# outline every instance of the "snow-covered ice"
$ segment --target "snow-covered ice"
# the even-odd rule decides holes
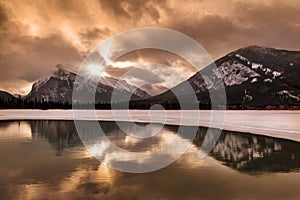
[[[145,122],[160,123],[165,120],[165,124],[174,125],[199,126],[221,128],[228,130],[243,132],[247,132],[255,134],[263,135],[294,140],[300,142],[300,111],[259,111],[255,110],[239,111],[229,110],[225,112],[221,111],[211,111],[207,110],[195,111],[188,110],[184,111],[176,110],[160,111],[162,110],[113,110],[115,111],[107,110],[44,110],[0,110],[0,120],[75,120],[73,119],[82,120],[116,121],[114,120],[123,121]],[[160,112],[165,112],[166,119],[156,118],[152,116],[157,116]],[[213,116],[221,120],[212,122],[211,121],[212,115]],[[184,119],[180,120],[183,115]]]

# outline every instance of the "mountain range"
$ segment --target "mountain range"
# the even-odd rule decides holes
[[[236,109],[288,109],[292,108],[296,109],[300,108],[300,51],[291,51],[255,46],[249,46],[232,52],[222,57],[195,74],[187,80],[179,84],[173,88],[163,93],[156,96],[151,96],[146,92],[128,83],[124,80],[119,80],[109,77],[101,77],[96,89],[95,102],[102,104],[109,104],[113,91],[121,98],[132,94],[130,108],[148,108],[154,104],[160,104],[169,109],[180,109],[177,97],[173,93],[180,94],[182,99],[188,104],[191,97],[196,95],[200,110],[210,108],[211,100],[208,92],[218,92],[219,89],[224,86],[226,92],[227,108]],[[51,75],[34,83],[29,94],[24,97],[24,101],[31,102],[56,102],[71,103],[75,79],[77,74],[64,69],[63,65],[58,65],[58,70]],[[0,102],[2,106],[5,101],[14,101],[14,96],[4,91],[0,91]],[[191,95],[187,91],[186,84],[191,86],[193,90]],[[87,85],[80,89],[88,90],[91,85]]]
[[[174,93],[179,94],[185,90],[187,83],[192,87],[200,103],[200,106],[210,105],[209,92],[218,91],[223,84],[226,92],[227,106],[234,109],[250,109],[273,108],[300,108],[300,51],[293,51],[281,50],[256,46],[250,46],[248,47],[239,49],[230,53],[219,59],[194,75],[187,80],[162,94],[150,98],[152,102],[163,102],[168,101],[177,103]],[[188,97],[190,94],[182,94]],[[218,70],[218,75],[214,72]]]

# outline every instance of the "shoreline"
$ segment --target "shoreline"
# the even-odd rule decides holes
[[[161,110],[40,110],[9,109],[5,110],[0,110],[0,121],[15,120],[80,120],[115,121],[149,123],[157,123],[169,125],[198,126],[216,128],[224,130],[248,133],[278,138],[287,139],[300,142],[300,111],[294,110],[213,110],[201,110],[197,111],[189,110],[167,110],[162,112]],[[180,119],[182,115],[184,119]]]

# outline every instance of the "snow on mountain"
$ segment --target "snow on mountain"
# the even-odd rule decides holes
[[[223,85],[225,88],[228,106],[232,108],[266,108],[267,106],[285,108],[296,107],[300,107],[300,51],[294,51],[281,50],[256,46],[249,46],[232,52],[215,61],[215,65],[211,64],[194,75],[184,82],[172,88],[172,91],[185,91],[186,81],[190,84],[194,90],[200,103],[207,105],[210,101],[209,92],[218,91]],[[166,99],[170,102],[174,102],[176,98],[170,90],[153,98],[153,101]],[[182,93],[184,95],[188,96],[190,94]],[[279,92],[281,91],[288,91],[286,92]]]
[[[236,61],[231,62],[225,62],[221,64],[218,68],[218,69],[222,75],[223,80],[226,86],[238,85],[251,78],[259,77],[260,75],[253,70],[243,64],[240,63]]]
[[[224,82],[227,95],[228,104],[239,104],[243,106],[258,107],[264,107],[268,105],[279,107],[287,107],[300,105],[300,82],[298,81],[300,77],[300,52],[294,51],[290,51],[254,46],[249,46],[232,52],[215,62],[220,73],[226,75],[222,77]],[[246,95],[253,97],[244,102]],[[243,90],[247,90],[247,94],[243,94]],[[287,91],[284,96],[281,91]]]
[[[102,84],[107,85],[120,90],[126,91],[139,97],[144,98],[151,96],[146,92],[130,84],[125,80],[119,80],[111,77],[105,76],[104,77],[100,77],[100,80],[99,80]]]
[[[300,101],[300,96],[297,96],[290,93],[290,92],[286,90],[282,90],[277,93],[286,97],[286,98],[290,98],[294,99],[298,101]]]
[[[57,65],[58,70],[52,74],[45,78],[39,80],[33,84],[32,89],[25,99],[30,100],[44,101],[65,102],[72,102],[72,95],[74,86],[76,89],[93,92],[92,91],[91,83],[87,83],[83,85],[74,85],[76,79],[77,74],[65,69],[62,65]],[[122,96],[127,96],[132,94],[131,99],[139,99],[149,97],[149,95],[144,91],[133,86],[122,80],[118,80],[110,77],[101,77],[97,86],[96,91],[95,97],[97,102],[104,103],[109,103],[113,92],[122,99]]]

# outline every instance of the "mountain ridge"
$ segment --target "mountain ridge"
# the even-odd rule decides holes
[[[26,100],[31,101],[35,100],[42,101],[66,102],[71,103],[72,101],[73,87],[77,88],[89,90],[93,87],[92,83],[86,83],[86,85],[76,86],[74,85],[77,75],[79,75],[64,68],[60,65],[57,65],[58,70],[52,74],[45,78],[39,80],[34,83],[30,92],[25,98]],[[110,103],[111,96],[113,92],[120,97],[125,96],[132,93],[133,99],[145,98],[151,96],[146,92],[141,90],[123,80],[118,80],[111,77],[100,77],[100,81],[96,87],[95,102],[98,103]]]
[[[163,101],[173,105],[170,108],[179,109],[179,103],[174,95],[174,92],[178,94],[183,93],[180,91],[185,91],[185,85],[188,84],[194,89],[194,94],[184,94],[186,97],[186,102],[180,102],[187,105],[190,97],[191,99],[196,94],[200,105],[200,109],[207,109],[211,107],[211,101],[208,93],[216,91],[224,86],[227,98],[227,108],[232,109],[259,109],[280,108],[284,109],[295,108],[300,108],[300,82],[298,81],[300,77],[300,51],[289,51],[251,45],[246,47],[235,50],[218,59],[213,63],[204,68],[185,81],[165,92],[156,96],[150,98],[150,102],[158,103]]]
[[[97,87],[96,98],[96,103],[110,103],[112,91],[115,89],[119,95],[120,99],[129,93],[133,93],[130,104],[130,108],[135,109],[148,109],[155,104],[160,104],[167,109],[180,109],[180,105],[174,94],[174,91],[182,96],[185,104],[190,104],[190,98],[196,95],[199,105],[199,109],[211,109],[211,101],[209,92],[217,91],[224,87],[227,99],[227,109],[300,109],[300,51],[292,51],[252,45],[232,51],[201,70],[183,82],[169,90],[155,96],[151,96],[146,92],[135,87],[129,84],[124,80],[120,80],[104,77],[100,78],[100,83]],[[58,70],[51,75],[34,83],[31,91],[24,99],[30,101],[40,100],[44,102],[50,101],[63,102],[67,99],[70,103],[72,98],[72,88],[77,74],[66,70],[62,65],[58,65]],[[188,94],[185,88],[188,83],[193,89],[193,94]],[[114,88],[117,82],[119,82],[118,88]],[[44,92],[44,85],[48,86]]]

